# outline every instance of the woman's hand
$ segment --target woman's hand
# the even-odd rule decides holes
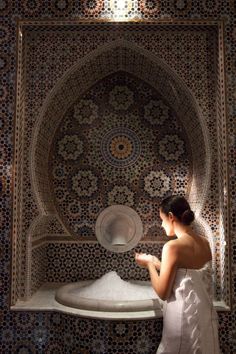
[[[159,271],[161,266],[161,261],[155,256],[151,256],[153,257],[153,262],[155,266]]]
[[[157,269],[160,269],[160,265],[161,263],[158,258],[149,254],[143,253],[135,253],[135,260],[137,264],[143,267],[145,267],[147,268],[149,263],[153,263]]]

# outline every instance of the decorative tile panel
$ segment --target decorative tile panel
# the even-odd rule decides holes
[[[57,211],[59,216],[67,226],[70,233],[84,240],[96,240],[94,229],[97,217],[101,211],[109,205],[118,204],[127,205],[139,211],[144,227],[144,238],[148,240],[157,240],[164,236],[160,229],[160,222],[157,210],[153,206],[160,203],[161,199],[172,193],[187,195],[191,187],[192,173],[192,160],[191,151],[185,130],[172,108],[165,103],[163,98],[148,85],[125,72],[121,72],[110,75],[96,84],[81,98],[77,99],[73,105],[69,108],[59,125],[53,139],[51,148],[49,177]],[[141,211],[145,209],[149,209],[148,218]]]

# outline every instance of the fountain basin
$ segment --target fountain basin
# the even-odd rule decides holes
[[[99,279],[95,280],[82,281],[68,284],[61,287],[56,291],[55,298],[56,301],[65,306],[84,310],[108,312],[128,312],[147,311],[161,309],[162,305],[162,302],[153,289],[149,281],[123,281],[120,277],[114,270],[104,275]]]
[[[138,300],[120,300],[92,299],[81,297],[76,295],[75,291],[84,287],[92,284],[94,282],[90,280],[91,281],[82,281],[68,284],[61,287],[56,291],[55,297],[56,301],[65,306],[86,310],[112,312],[131,312],[157,310],[161,310],[162,306],[162,301],[158,298],[154,299]],[[140,281],[133,281],[132,284],[138,284],[144,286],[149,286],[150,282]]]

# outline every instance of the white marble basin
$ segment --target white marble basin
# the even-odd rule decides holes
[[[79,296],[79,291],[87,286],[91,285],[95,281],[89,280],[91,281],[82,281],[68,284],[63,286],[56,291],[55,297],[56,301],[65,306],[81,309],[94,311],[113,312],[134,312],[156,310],[161,310],[162,306],[162,301],[158,297],[151,299],[151,298],[139,300],[122,300],[96,299],[87,298]],[[141,281],[133,281],[132,284],[140,286],[146,288],[151,287],[149,282]]]

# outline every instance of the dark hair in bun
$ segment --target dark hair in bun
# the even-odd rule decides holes
[[[186,225],[190,225],[193,222],[194,218],[194,214],[190,207],[189,203],[188,202],[184,197],[180,196],[172,196],[165,198],[161,203],[160,208],[163,213],[167,215],[171,212],[179,221]]]

